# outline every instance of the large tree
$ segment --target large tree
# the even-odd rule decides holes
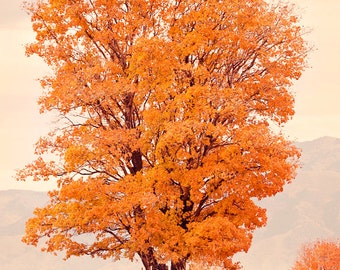
[[[41,240],[46,242],[45,250],[49,252],[66,251],[66,257],[88,255],[114,259],[139,257],[146,269],[167,269],[168,262],[174,270],[186,269],[187,264],[196,263],[233,269],[240,267],[231,261],[235,253],[248,250],[251,244],[253,230],[266,224],[265,210],[255,204],[256,200],[274,195],[293,179],[298,163],[299,151],[280,133],[280,127],[292,117],[294,98],[289,88],[294,80],[299,78],[305,66],[306,45],[302,37],[303,32],[289,5],[270,5],[261,0],[40,0],[26,6],[31,18],[37,41],[27,46],[27,55],[37,54],[52,68],[52,75],[42,79],[41,83],[45,91],[39,101],[41,112],[57,111],[61,120],[54,131],[39,140],[36,147],[38,158],[18,173],[19,180],[31,177],[35,180],[58,179],[58,189],[50,192],[50,202],[46,207],[35,210],[35,216],[27,222],[24,242],[35,245]]]

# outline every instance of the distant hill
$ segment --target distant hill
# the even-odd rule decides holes
[[[261,204],[268,209],[268,222],[267,226],[256,231],[251,249],[247,254],[241,254],[237,256],[245,270],[288,270],[293,264],[299,249],[302,243],[320,238],[340,238],[340,139],[324,137],[316,140],[297,144],[302,150],[302,167],[299,171],[297,178],[280,193],[274,197],[263,200]],[[109,260],[105,261],[83,257],[63,261],[61,257],[43,253],[37,248],[27,246],[20,241],[24,231],[25,222],[32,214],[34,208],[45,204],[48,199],[45,193],[39,192],[14,190],[0,191],[0,263],[1,269],[8,270],[97,270],[141,270],[141,265],[125,261],[114,263]]]
[[[292,267],[300,248],[303,243],[313,241],[320,238],[324,239],[340,238],[340,139],[329,137],[325,137],[315,140],[296,144],[302,151],[301,161],[302,165],[295,180],[285,188],[284,192],[278,194],[274,197],[266,199],[261,203],[267,210],[268,219],[267,226],[256,231],[253,241],[253,244],[248,253],[237,256],[246,270],[287,270]]]

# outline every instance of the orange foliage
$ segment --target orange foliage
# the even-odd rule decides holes
[[[27,46],[27,55],[39,55],[55,72],[41,81],[45,92],[40,99],[41,112],[58,110],[64,123],[38,142],[36,150],[39,158],[18,173],[18,180],[33,177],[36,181],[58,177],[59,189],[50,193],[50,205],[35,211],[35,217],[28,220],[24,242],[36,245],[40,239],[46,240],[46,250],[51,252],[66,250],[66,256],[90,255],[105,258],[140,257],[146,269],[166,269],[165,263],[171,261],[173,269],[185,269],[187,263],[193,263],[237,268],[231,261],[233,254],[250,249],[253,230],[266,224],[266,211],[255,204],[255,200],[274,195],[293,179],[298,163],[299,151],[281,135],[271,130],[274,125],[280,127],[292,117],[294,99],[289,89],[294,79],[298,79],[305,66],[305,56],[308,49],[302,37],[303,33],[290,7],[278,5],[272,6],[261,0],[222,1],[218,0],[125,0],[41,0],[25,6],[31,17],[37,41]],[[81,236],[90,234],[94,236],[85,242]],[[51,161],[45,160],[51,153],[56,157]]]
[[[340,270],[340,240],[328,241],[324,240],[320,240],[313,243],[308,243],[303,246],[292,270]]]

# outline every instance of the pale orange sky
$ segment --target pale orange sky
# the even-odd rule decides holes
[[[0,104],[0,190],[13,188],[24,189],[46,190],[50,185],[42,183],[17,183],[13,178],[16,169],[21,168],[33,158],[34,144],[41,135],[45,134],[52,127],[51,118],[39,115],[36,100],[41,93],[41,89],[36,79],[42,76],[47,69],[36,57],[26,58],[24,54],[24,44],[33,40],[34,36],[32,32],[29,18],[20,8],[21,0],[1,0],[0,18]],[[298,4],[303,24],[313,29],[307,38],[314,45],[315,51],[309,55],[309,63],[311,68],[307,70],[293,88],[296,94],[296,115],[285,128],[285,132],[291,139],[300,141],[311,140],[323,136],[329,136],[340,137],[340,74],[340,0],[290,0]]]

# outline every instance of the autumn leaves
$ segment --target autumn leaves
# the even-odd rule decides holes
[[[272,131],[271,126],[284,124],[293,114],[293,97],[289,90],[292,80],[297,79],[304,68],[304,58],[307,51],[300,27],[289,9],[279,6],[271,6],[262,0],[221,1],[163,1],[49,0],[27,5],[37,37],[35,42],[27,47],[27,53],[39,55],[53,68],[54,74],[41,80],[46,93],[40,99],[41,111],[57,110],[65,122],[37,144],[37,153],[54,153],[57,158],[49,162],[40,157],[19,173],[19,178],[33,177],[37,180],[58,177],[60,190],[50,193],[51,200],[48,206],[35,212],[36,216],[28,221],[24,241],[31,245],[48,236],[47,251],[67,250],[67,256],[89,255],[115,258],[140,256],[146,269],[166,269],[166,262],[171,262],[171,269],[182,270],[189,264],[202,263],[229,268],[239,266],[232,263],[233,255],[250,247],[253,230],[266,224],[265,210],[255,205],[253,200],[275,195],[294,178],[299,152],[283,136]],[[81,242],[79,235],[94,234],[91,243]]]

